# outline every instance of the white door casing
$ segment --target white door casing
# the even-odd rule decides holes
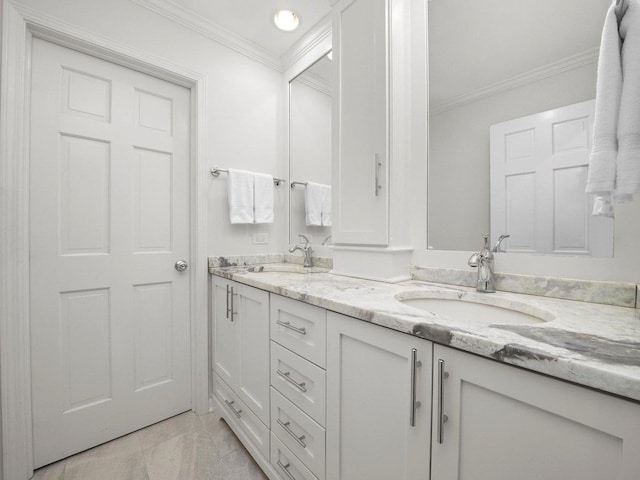
[[[207,254],[206,201],[207,174],[205,133],[206,129],[206,77],[202,74],[112,39],[103,37],[13,1],[5,1],[2,5],[2,63],[0,87],[0,180],[3,197],[0,203],[0,266],[0,383],[2,427],[3,478],[29,479],[33,472],[31,421],[31,396],[29,290],[29,125],[26,119],[29,102],[29,69],[32,39],[37,36],[175,83],[191,89],[191,197],[191,252],[194,258],[205,259]],[[204,414],[209,408],[208,394],[207,287],[208,275],[206,262],[192,262],[188,272],[192,285],[190,301],[191,322],[193,410]]]
[[[30,283],[32,394],[35,467],[42,466],[191,408],[189,275],[174,268],[176,260],[189,260],[189,91],[185,88],[43,40],[34,39],[32,46],[30,213]]]
[[[490,129],[491,235],[494,240],[502,234],[512,235],[504,242],[509,252],[548,253],[570,255],[589,255],[610,258],[613,254],[613,219],[591,216],[593,196],[585,193],[588,163],[591,144],[595,101],[591,100],[492,125]]]

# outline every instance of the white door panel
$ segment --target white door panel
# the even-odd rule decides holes
[[[594,101],[587,101],[497,124],[491,127],[491,229],[493,239],[504,233],[511,235],[504,243],[508,251],[582,255],[609,257],[613,255],[613,219],[591,216],[593,198],[585,193],[587,169],[591,144],[594,109]]]
[[[189,259],[189,91],[185,88],[34,38],[31,93],[30,248],[32,384],[35,463],[37,467],[91,447],[191,408],[189,274],[175,271],[174,262]]]

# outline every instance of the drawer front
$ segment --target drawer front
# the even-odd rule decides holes
[[[271,322],[271,339],[319,366],[325,369],[326,359],[326,310],[274,294],[271,294],[271,310],[270,314]]]
[[[317,478],[272,432],[271,437],[271,463],[279,475],[282,480],[317,480]]]
[[[306,360],[287,349],[274,342],[271,342],[271,385],[283,395],[321,425],[325,426],[325,397],[326,385],[325,378],[326,374],[324,370]]]
[[[242,401],[229,386],[224,383],[217,374],[214,374],[214,393],[220,399],[224,409],[226,416],[232,420],[228,422],[232,429],[235,424],[248,436],[250,440],[265,458],[269,459],[269,430],[262,422]]]
[[[325,479],[325,429],[318,424],[283,396],[276,390],[272,388],[271,392],[272,431],[285,446],[299,459],[304,463],[315,476],[321,480]]]

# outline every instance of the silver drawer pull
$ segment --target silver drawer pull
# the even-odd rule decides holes
[[[241,417],[242,410],[237,410],[233,407],[234,401],[230,401],[225,399],[225,402],[228,406],[238,418],[242,418]]]
[[[277,460],[277,464],[287,476],[290,480],[296,480],[294,476],[289,472],[290,463],[288,463],[285,465],[279,460]]]
[[[306,328],[302,327],[302,328],[291,325],[290,322],[284,322],[280,320],[275,321],[277,324],[294,331],[303,335],[306,335]]]
[[[276,373],[281,377],[301,391],[306,393],[307,389],[305,388],[306,382],[296,383],[290,376],[290,372],[282,372],[282,371],[278,369]]]
[[[306,449],[307,446],[306,444],[303,440],[305,439],[305,435],[303,435],[299,437],[289,428],[290,422],[284,422],[283,423],[281,419],[278,419],[277,422],[287,433],[297,441],[299,445]]]

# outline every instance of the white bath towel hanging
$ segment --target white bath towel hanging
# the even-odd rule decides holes
[[[586,192],[596,194],[593,215],[613,216],[613,201],[620,202],[629,201],[634,193],[640,192],[640,0],[617,0],[612,4],[607,13],[603,30],[598,69],[597,89],[593,144],[590,160]]]
[[[326,193],[325,189],[325,185],[312,182],[307,182],[305,193],[305,201],[306,225],[311,226],[322,226],[322,211],[324,202],[324,198]]]
[[[256,224],[273,223],[274,219],[274,181],[272,175],[259,173],[254,173],[254,221]]]
[[[254,223],[254,173],[241,170],[229,169],[228,176],[228,197],[230,221],[233,224],[237,224]]]
[[[331,186],[327,185],[323,185],[324,192],[322,206],[322,226],[332,226],[332,193]]]

